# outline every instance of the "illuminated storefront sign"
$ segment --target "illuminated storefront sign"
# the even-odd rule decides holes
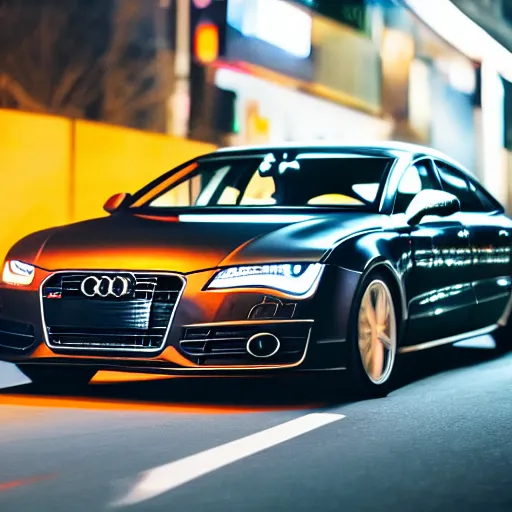
[[[276,142],[314,140],[328,140],[340,142],[357,142],[375,140],[383,140],[389,138],[392,126],[390,122],[349,108],[296,91],[275,85],[262,79],[227,69],[218,69],[215,76],[215,86],[236,92],[237,98],[236,114],[241,123],[237,144],[255,144],[263,142]]]
[[[367,31],[367,9],[365,0],[350,0],[349,2],[341,0],[291,0],[292,2],[303,5],[316,13],[331,19],[360,31]]]
[[[241,33],[244,37],[253,38],[263,41],[292,55],[299,58],[308,58],[311,52],[311,34],[312,20],[310,15],[304,10],[280,0],[229,0],[227,17],[229,25]]]

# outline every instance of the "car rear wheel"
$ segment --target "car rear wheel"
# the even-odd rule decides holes
[[[498,353],[502,354],[512,350],[512,309],[510,301],[498,322],[499,328],[492,333]]]
[[[396,312],[396,302],[386,277],[378,273],[373,273],[365,278],[358,294],[356,295],[352,309],[349,337],[349,366],[348,370],[350,393],[362,397],[378,397],[387,395],[390,389],[390,383],[395,365],[398,339],[398,326]]]
[[[20,365],[20,370],[32,381],[32,385],[37,389],[43,391],[52,391],[62,393],[79,390],[80,388],[84,388],[95,375],[96,370],[84,367],[64,367],[54,366]]]
[[[508,325],[498,328],[495,332],[494,330],[493,336],[498,353],[503,354],[510,351],[512,348],[512,326],[509,321]]]

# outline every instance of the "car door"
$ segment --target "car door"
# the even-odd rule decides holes
[[[476,182],[460,170],[444,162],[436,162],[443,189],[457,196],[461,203],[461,211],[457,216],[465,226],[468,231],[473,263],[472,268],[472,283],[476,297],[475,314],[471,315],[469,326],[474,330],[488,327],[497,323],[505,309],[511,293],[511,277],[512,272],[511,255],[512,221],[505,216],[502,206]]]
[[[461,222],[456,216],[445,217],[427,216],[409,231],[412,268],[405,275],[408,304],[409,322],[405,343],[410,344],[424,343],[459,334],[466,330],[471,310],[476,303],[469,273],[471,258],[468,238]],[[394,217],[404,215],[411,200],[421,189],[442,189],[433,163],[431,159],[423,159],[410,166],[405,172],[398,185],[393,212]]]

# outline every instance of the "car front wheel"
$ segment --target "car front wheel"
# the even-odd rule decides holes
[[[389,285],[387,277],[378,273],[373,273],[365,277],[359,291],[355,296],[351,314],[348,342],[349,354],[349,365],[348,370],[350,393],[362,397],[377,397],[387,395],[390,389],[390,380],[394,369],[397,350],[398,330],[396,303]]]

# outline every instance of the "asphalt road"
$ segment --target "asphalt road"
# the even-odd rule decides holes
[[[0,481],[0,512],[90,512],[107,510],[166,511],[374,511],[511,511],[512,503],[512,354],[497,356],[493,350],[454,348],[404,356],[409,371],[404,374],[399,388],[383,399],[330,406],[319,401],[318,393],[301,382],[170,379],[147,382],[113,382],[113,375],[101,374],[83,396],[42,396],[32,391],[23,375],[10,365],[0,363]]]

